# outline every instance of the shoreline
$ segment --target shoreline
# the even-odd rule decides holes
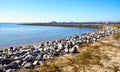
[[[10,69],[18,69],[22,67],[23,68],[33,68],[35,66],[40,64],[41,66],[41,62],[49,59],[53,59],[58,56],[61,55],[73,53],[77,53],[77,50],[78,52],[80,46],[82,45],[80,44],[90,44],[99,40],[105,37],[116,33],[120,33],[120,30],[117,28],[110,26],[105,26],[104,28],[93,31],[94,32],[86,33],[81,35],[75,36],[71,36],[73,37],[57,40],[52,41],[48,42],[45,42],[41,43],[38,45],[29,46],[17,48],[18,47],[11,47],[8,49],[7,49],[0,53],[1,55],[0,60],[1,58],[0,64],[3,64],[2,68],[4,71]],[[9,55],[10,55],[9,57],[5,57]],[[4,64],[8,64],[6,65],[4,67]],[[5,61],[8,60],[7,62]],[[13,65],[15,64],[16,66]],[[3,61],[5,62],[2,62]]]
[[[94,42],[91,44],[83,44],[80,48],[79,53],[72,54],[71,52],[71,54],[67,54],[60,56],[57,57],[53,60],[47,60],[43,65],[37,66],[33,69],[24,69],[19,71],[34,72],[54,72],[59,70],[61,72],[90,72],[115,72],[120,71],[120,57],[119,59],[120,53],[120,33],[116,33],[118,34],[112,34],[114,35],[107,36],[104,38],[103,38],[96,42]]]
[[[64,24],[60,24],[60,26],[58,24],[54,24],[53,26],[53,24],[49,25],[50,24],[43,25],[42,23],[42,25],[38,23],[40,25],[28,24],[19,24],[17,25],[22,25],[35,26],[50,26],[62,27],[66,27],[75,28],[73,27],[78,28],[92,28],[97,29],[95,30],[102,28],[102,25],[98,26],[100,25],[93,25],[95,24],[89,25],[85,25],[77,24],[73,25],[67,24],[64,26]],[[56,38],[58,39],[53,39],[46,41],[48,40],[43,41],[35,42],[28,43],[15,45],[14,44],[10,46],[6,46],[2,47],[1,48],[0,50],[9,49],[7,48],[13,47],[26,46],[32,45],[36,45],[40,43],[54,41],[55,40],[66,39],[64,38]],[[71,36],[69,37],[65,37],[68,38],[73,37]],[[80,27],[76,27],[79,26],[80,25]],[[82,34],[77,34],[80,35]],[[74,34],[73,36],[75,36]],[[98,28],[98,27],[99,27],[100,28]]]
[[[98,28],[98,29],[102,28],[102,24],[63,24],[59,23],[61,24],[49,23],[32,23],[30,24],[18,24],[21,25],[36,26],[51,26],[64,27],[70,27],[83,28]]]

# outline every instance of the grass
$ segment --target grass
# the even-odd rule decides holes
[[[100,42],[99,41],[100,46],[108,46],[113,47],[115,46],[110,43]]]
[[[44,64],[39,67],[36,67],[34,70],[30,69],[26,72],[79,72],[80,70],[84,70],[91,65],[97,65],[102,66],[102,62],[101,64],[100,60],[105,59],[106,59],[106,55],[105,55],[102,53],[101,53],[99,48],[101,47],[98,45],[93,45],[95,46],[90,46],[86,48],[83,52],[76,54],[75,53],[73,57],[73,54],[66,56],[56,57],[55,60],[52,60],[48,61]]]
[[[113,67],[114,72],[116,72],[120,71],[119,68],[120,67],[114,66],[114,69]]]
[[[100,61],[102,60],[106,60],[107,62],[111,60],[109,56],[100,49],[103,48],[103,51],[105,47],[110,48],[108,47],[113,48],[120,48],[120,46],[117,46],[113,44],[108,42],[109,43],[103,42],[98,42],[98,45],[90,44],[83,44],[79,47],[82,49],[83,49],[83,50],[76,54],[68,54],[61,56],[57,57],[53,60],[47,60],[43,65],[39,66],[37,66],[33,69],[28,69],[24,71],[27,72],[81,72],[79,71],[85,72],[90,70],[87,69],[90,69],[90,66],[97,66],[95,65],[102,67],[104,67],[104,64]],[[120,33],[116,33],[118,34],[114,34],[113,37],[115,40],[115,41],[119,39],[120,39]],[[117,66],[115,66],[109,69],[115,70],[113,71],[116,72],[119,70]]]
[[[120,38],[120,33],[115,33],[117,34],[113,34],[115,35],[113,36],[115,40],[119,40]]]
[[[109,47],[120,48],[120,46],[112,45],[114,44],[110,43],[100,42],[99,43],[101,47],[105,46]]]
[[[115,24],[114,26],[118,28],[120,28],[120,24]]]

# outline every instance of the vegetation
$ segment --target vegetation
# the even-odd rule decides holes
[[[90,70],[90,68],[95,66],[99,66],[98,69],[100,68],[104,68],[102,69],[105,70],[107,67],[108,69],[108,71],[105,72],[109,72],[115,72],[119,71],[119,69],[120,67],[116,65],[110,64],[110,63],[113,61],[109,62],[112,58],[112,56],[114,60],[115,59],[114,56],[115,56],[117,52],[115,51],[119,51],[120,47],[119,45],[113,44],[113,42],[117,42],[117,44],[120,44],[116,41],[120,39],[120,33],[117,33],[112,36],[112,42],[110,42],[110,39],[105,39],[109,41],[102,41],[98,42],[95,44],[88,44],[86,43],[81,45],[80,48],[80,52],[75,54],[65,54],[67,55],[57,57],[53,60],[49,60],[45,61],[43,65],[39,66],[37,66],[33,69],[28,69],[23,71],[28,72],[86,72]],[[111,65],[107,65],[103,63],[106,61],[106,63]],[[116,59],[116,63],[119,62],[119,59],[118,60],[118,61]],[[119,57],[119,53],[118,55],[118,59]],[[104,71],[103,71],[100,72],[104,72],[106,71]],[[92,72],[94,71],[89,71],[91,72]],[[109,66],[112,65],[111,67]],[[103,60],[104,62],[102,62]],[[96,72],[95,70],[94,72]],[[109,71],[110,70],[112,71]]]
[[[113,26],[120,28],[120,24],[116,24]]]
[[[74,54],[68,54],[60,57],[56,57],[55,60],[50,60],[46,61],[46,63],[42,65],[35,68],[34,70],[32,69],[27,70],[27,72],[79,72],[81,70],[85,71],[85,68],[89,67],[91,65],[96,65],[103,66],[101,62],[99,61],[103,59],[108,59],[108,58],[105,54],[100,52],[100,46],[98,45],[93,45],[88,47],[84,46],[86,47],[85,50],[80,53],[76,54],[72,55]]]
[[[114,34],[113,38],[114,36],[114,39],[119,40],[120,38],[120,33],[115,33],[117,34]]]
[[[96,24],[89,24],[91,25],[87,24],[82,25],[84,24],[58,24],[46,23],[34,23],[32,24],[22,24],[20,25],[25,25],[38,26],[54,26],[67,27],[77,27],[84,28],[82,27],[87,28],[102,28],[102,25]]]

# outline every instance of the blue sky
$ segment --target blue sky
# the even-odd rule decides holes
[[[43,22],[56,21],[61,22],[66,21],[64,22],[76,21],[80,22],[89,21],[120,21],[120,0],[0,0],[0,22]]]

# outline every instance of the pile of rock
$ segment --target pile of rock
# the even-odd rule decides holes
[[[57,56],[66,54],[71,53],[76,53],[78,48],[79,48],[81,44],[86,43],[92,43],[93,41],[97,41],[102,38],[106,36],[108,36],[112,34],[120,32],[120,30],[116,28],[108,26],[105,27],[105,28],[97,30],[93,32],[87,34],[83,34],[79,36],[74,36],[69,38],[57,40],[52,41],[48,42],[44,42],[38,45],[22,47],[23,48],[13,47],[8,48],[10,49],[5,49],[4,51],[0,53],[0,72],[4,71],[9,72],[13,72],[17,69],[24,68],[34,68],[35,65],[40,65],[44,63],[41,63],[47,59],[53,59]]]

